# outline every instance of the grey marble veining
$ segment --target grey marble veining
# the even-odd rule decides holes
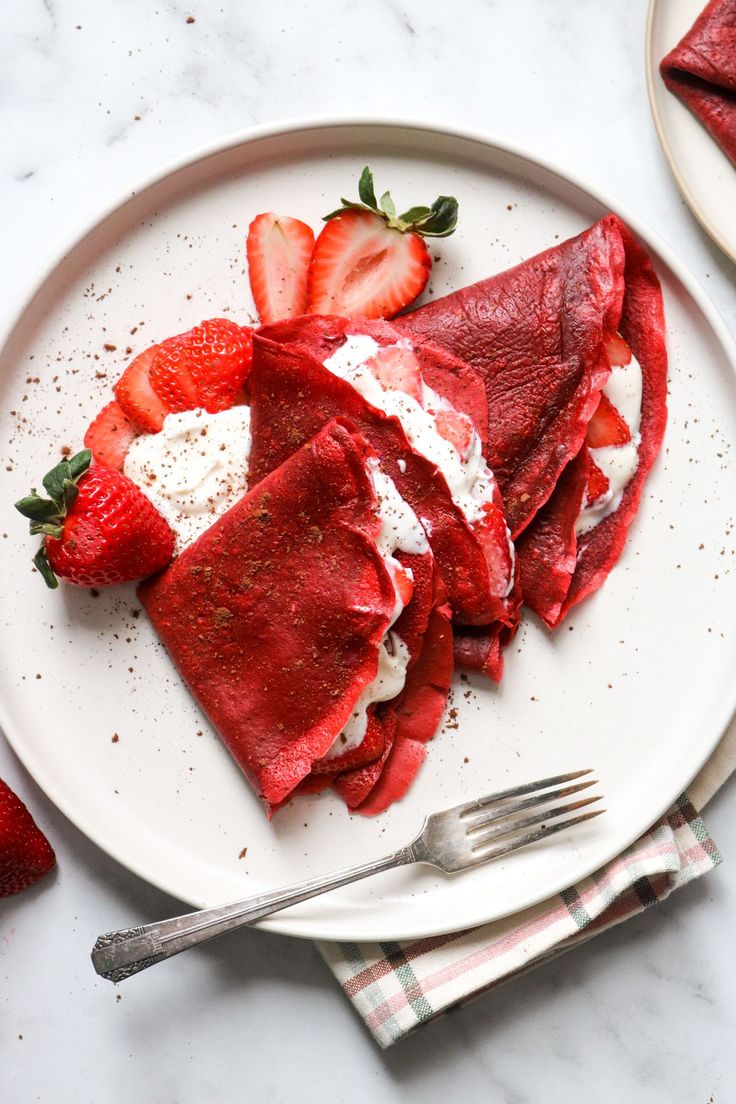
[[[736,1098],[733,1037],[736,1026],[736,981],[731,944],[736,904],[734,782],[715,798],[707,813],[708,825],[727,857],[723,867],[650,912],[423,1030],[385,1055],[378,1052],[310,944],[252,932],[232,936],[114,988],[93,976],[87,955],[97,932],[174,913],[178,904],[119,867],[71,826],[41,793],[4,743],[0,743],[0,774],[26,799],[56,846],[60,869],[47,883],[0,905],[0,1094],[3,1104],[103,1104],[251,1100],[388,1104],[400,1100],[570,1103],[728,1104]],[[453,6],[433,0],[326,0],[312,5],[291,0],[158,0],[25,0],[4,4],[0,48],[0,206],[4,250],[2,323],[8,319],[20,290],[85,221],[162,164],[232,130],[288,116],[347,113],[409,116],[474,127],[517,141],[561,163],[629,205],[668,240],[708,289],[731,329],[736,330],[735,269],[692,220],[668,174],[649,115],[644,78],[645,0],[558,0],[465,0]]]

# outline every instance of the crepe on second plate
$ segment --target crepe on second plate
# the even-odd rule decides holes
[[[660,63],[660,71],[667,88],[679,97],[707,129],[732,162],[736,163],[736,0],[711,0],[691,28],[679,43]]]

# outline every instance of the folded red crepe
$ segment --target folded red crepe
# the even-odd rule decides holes
[[[412,449],[398,419],[371,405],[351,384],[333,374],[322,362],[336,352],[349,334],[365,334],[381,344],[394,344],[401,337],[389,323],[320,316],[307,316],[262,328],[255,336],[253,369],[249,378],[252,444],[249,466],[252,480],[261,479],[334,416],[345,416],[360,429],[380,458],[382,467],[424,526],[440,573],[447,588],[454,617],[464,624],[508,623],[510,615],[507,601],[509,548],[499,498],[496,504],[501,528],[497,535],[483,545],[452,498],[440,469]],[[488,422],[483,388],[475,372],[444,351],[425,343],[421,350],[421,367],[427,383],[483,427]]]
[[[736,164],[736,0],[711,0],[683,39],[661,62],[660,71],[666,86],[682,100],[708,130],[731,160]]]
[[[269,810],[284,802],[299,787],[317,789],[333,780],[337,768],[356,761],[356,757],[334,759],[327,774],[318,768],[351,715],[359,695],[377,674],[379,648],[393,615],[397,592],[375,541],[379,526],[375,492],[366,468],[369,446],[350,424],[335,420],[240,500],[159,575],[139,586],[139,597],[191,691]],[[414,667],[419,667],[423,639],[436,606],[431,553],[409,557],[414,569],[417,608],[410,601],[394,629],[404,631]],[[368,730],[363,741],[373,759],[388,760],[388,739],[395,734],[401,716],[399,699],[385,707],[370,707]]]
[[[420,638],[410,650],[416,657],[410,665],[403,693],[390,706],[384,721],[389,734],[383,755],[377,762],[340,775],[334,780],[334,788],[350,808],[364,815],[375,815],[384,811],[393,802],[403,797],[425,758],[427,742],[434,736],[445,708],[453,669],[453,653],[450,608],[446,600],[446,592],[438,572],[434,569],[429,579],[425,568],[424,590],[431,598],[428,618]],[[395,627],[397,632],[408,646],[413,634],[402,618],[410,616],[410,606]],[[417,574],[415,570],[415,589],[417,585]]]
[[[395,325],[417,339],[439,343],[477,369],[484,377],[489,409],[487,459],[498,479],[517,546],[525,601],[555,625],[574,604],[600,585],[620,554],[629,524],[635,514],[644,479],[658,451],[666,417],[666,358],[661,290],[647,256],[618,217],[609,215],[583,233],[503,273],[428,304],[395,321]],[[589,423],[610,372],[605,340],[618,332],[623,334],[643,368],[644,388],[638,468],[617,511],[578,542],[573,532],[586,487],[574,478],[577,467],[559,477],[581,451]],[[464,631],[456,636],[456,660],[463,665],[499,677],[502,645],[512,636],[512,624]]]
[[[660,285],[646,253],[622,225],[621,231],[626,253],[622,312],[618,327],[642,368],[642,394],[637,467],[615,511],[583,535],[576,536],[575,529],[591,473],[592,461],[586,445],[565,470],[551,498],[520,537],[516,545],[525,603],[537,612],[551,629],[561,622],[570,609],[601,586],[622,553],[629,528],[637,512],[644,483],[660,449],[666,423],[667,357],[664,333],[664,315]]]
[[[437,343],[479,371],[485,383],[489,413],[487,460],[498,481],[513,538],[523,530],[551,494],[565,465],[578,453],[610,369],[603,345],[605,336],[616,332],[623,304],[625,251],[620,220],[610,215],[579,235],[499,274],[427,304],[394,321],[395,326],[412,337]]]

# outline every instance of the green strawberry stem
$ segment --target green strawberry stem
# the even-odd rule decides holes
[[[341,198],[342,206],[326,215],[323,220],[327,221],[340,215],[346,210],[365,210],[382,217],[389,227],[403,233],[412,232],[424,237],[446,237],[453,233],[457,225],[458,211],[458,201],[452,196],[439,196],[430,207],[424,206],[415,206],[400,215],[396,215],[396,207],[388,190],[381,196],[380,203],[376,200],[373,175],[367,164],[362,171],[358,186],[359,202]]]
[[[91,450],[85,449],[68,459],[64,459],[47,473],[42,481],[49,498],[40,497],[34,487],[30,494],[15,503],[15,508],[30,521],[30,531],[32,535],[42,535],[44,539],[33,560],[35,565],[49,588],[57,588],[58,581],[49,563],[45,546],[45,537],[62,538],[64,520],[78,494],[78,480],[89,468],[92,457]]]

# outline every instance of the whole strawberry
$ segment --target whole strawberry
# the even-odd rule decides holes
[[[55,866],[55,854],[50,844],[38,827],[26,807],[8,786],[0,779],[0,897],[8,896],[24,889],[49,872]]]
[[[95,587],[141,579],[164,567],[173,555],[175,535],[166,521],[132,481],[120,471],[97,465],[90,467],[91,451],[85,450],[61,462],[44,477],[43,485],[49,497],[44,499],[33,489],[31,495],[16,503],[16,508],[31,521],[30,532],[44,537],[34,562],[49,587],[58,586],[57,576],[76,585]]]
[[[359,203],[343,199],[342,207],[325,216],[326,225],[315,242],[308,274],[308,313],[341,314],[349,317],[390,318],[413,302],[424,289],[431,269],[432,260],[424,238],[449,236],[456,228],[458,205],[455,197],[441,196],[430,206],[415,206],[398,216],[391,194],[386,191],[377,201],[371,171],[366,165],[359,180]]]

